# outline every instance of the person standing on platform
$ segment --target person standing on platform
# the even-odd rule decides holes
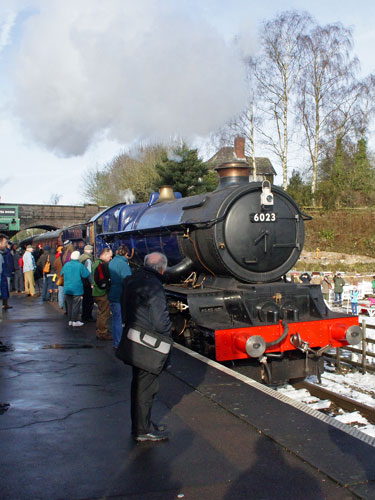
[[[167,301],[161,278],[167,266],[167,259],[165,255],[156,252],[146,255],[144,262],[144,266],[132,275],[127,277],[123,282],[123,292],[121,302],[122,315],[126,326],[125,333],[131,328],[139,327],[151,332],[155,331],[166,336],[170,337],[172,327],[168,311]],[[151,416],[153,400],[159,389],[159,376],[152,373],[133,366],[133,375],[131,389],[131,407],[132,433],[135,441],[157,441],[166,440],[169,436],[165,429],[152,423]]]
[[[23,263],[22,252],[21,248],[17,248],[13,255],[13,256],[15,272],[14,279],[14,288],[17,294],[18,293],[22,293],[24,290],[23,267]]]
[[[332,287],[332,285],[329,280],[327,276],[326,275],[322,277],[321,283],[322,293],[324,298],[326,302],[329,302],[329,292]]]
[[[96,326],[96,337],[100,340],[112,340],[112,336],[108,333],[108,323],[110,316],[110,304],[108,299],[108,295],[111,284],[110,275],[108,266],[113,254],[111,248],[104,248],[101,252],[98,259],[95,262],[92,269],[93,287],[92,292],[93,298],[98,307]]]
[[[6,274],[4,273],[5,261],[4,257],[6,252],[8,239],[6,235],[0,233],[0,296],[3,300],[9,296],[8,288],[8,284]],[[1,311],[0,318],[2,317],[2,309]]]
[[[94,302],[92,295],[93,280],[92,275],[92,266],[93,256],[92,258],[93,250],[93,246],[89,245],[84,246],[84,251],[79,260],[88,270],[90,272],[90,276],[83,281],[84,291],[82,305],[82,321],[87,322],[94,321],[92,315],[93,306]]]
[[[305,284],[309,284],[311,280],[311,277],[309,273],[305,272],[306,273],[301,274],[299,278],[301,283]]]
[[[62,258],[62,253],[63,247],[58,245],[57,250],[55,257],[55,267],[57,278],[56,283],[58,290],[58,304],[60,309],[64,309],[64,300],[63,283],[63,279],[61,276],[61,271],[63,266],[61,256]]]
[[[4,311],[12,308],[8,303],[11,287],[11,281],[14,274],[14,267],[13,256],[11,252],[10,245],[9,241],[7,241],[6,248],[2,251],[3,255],[2,277],[1,284],[1,292],[3,307]]]
[[[52,277],[55,273],[55,266],[54,268],[55,260],[55,251],[51,250],[50,246],[46,245],[43,249],[43,253],[39,258],[37,262],[37,266],[42,270],[43,276],[42,301],[48,301],[51,296],[52,284]]]
[[[30,245],[28,245],[25,252],[23,256],[23,261],[24,265],[23,268],[25,288],[25,291],[28,296],[36,297],[34,275],[34,271],[36,267],[35,261],[33,255],[33,247]]]
[[[6,248],[8,239],[6,235],[0,233],[0,299],[1,297],[1,285],[3,277],[2,278],[3,270],[3,265],[4,261],[3,256],[3,252]],[[0,308],[0,321],[2,321],[2,317],[3,311],[2,313],[2,308]]]
[[[355,286],[350,292],[350,296],[352,312],[353,315],[357,315],[358,307],[359,289],[358,291],[357,286]]]
[[[89,272],[84,265],[79,262],[80,255],[80,251],[72,251],[70,260],[62,267],[61,274],[64,278],[64,295],[67,306],[68,318],[68,326],[77,327],[83,326],[84,323],[80,322],[78,318],[82,296],[84,291],[82,280],[89,277]]]
[[[342,277],[340,273],[337,273],[334,278],[334,291],[335,295],[334,304],[341,307],[342,305],[342,298],[343,288],[345,284],[345,282]]]
[[[132,274],[127,260],[125,256],[128,254],[127,246],[123,245],[117,249],[115,257],[109,262],[109,269],[111,281],[111,287],[108,296],[110,303],[110,307],[112,315],[112,334],[114,346],[116,348],[121,340],[122,332],[122,322],[121,303],[122,285],[124,278]]]

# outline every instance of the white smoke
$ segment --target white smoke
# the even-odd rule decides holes
[[[126,204],[130,204],[134,203],[136,198],[131,189],[129,188],[126,189],[120,193],[121,195],[121,196]]]
[[[183,157],[175,152],[171,150],[168,150],[167,155],[168,160],[173,161],[179,163],[180,163],[183,161]]]
[[[18,114],[34,139],[48,148],[67,156],[82,154],[97,138],[105,136],[124,144],[137,140],[167,140],[177,135],[188,139],[198,135],[206,135],[225,123],[242,109],[246,94],[245,72],[241,56],[234,43],[229,43],[195,10],[189,9],[189,2],[142,0],[48,0],[40,3],[38,11],[26,20],[14,67],[16,107]]]

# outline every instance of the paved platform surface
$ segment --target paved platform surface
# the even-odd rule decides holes
[[[130,389],[131,369],[116,359],[110,342],[102,342],[95,339],[95,325],[90,323],[79,329],[68,329],[64,315],[53,305],[14,294],[9,301],[15,308],[4,313],[0,329],[0,342],[14,350],[0,353],[1,378],[0,402],[11,404],[0,416],[0,499],[139,499],[166,500],[178,498],[191,499],[315,499],[330,499],[375,498],[375,449],[336,429],[280,402],[176,349],[174,351],[172,369],[160,377],[161,388],[154,406],[154,420],[167,424],[172,436],[168,442],[136,444],[130,435]]]

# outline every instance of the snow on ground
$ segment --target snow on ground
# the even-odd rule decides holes
[[[375,408],[375,375],[371,374],[362,374],[358,372],[350,372],[343,374],[329,372],[325,372],[322,376],[322,386],[328,390],[358,401]],[[288,396],[293,399],[304,403],[317,410],[323,410],[335,419],[353,426],[357,428],[362,432],[371,436],[375,437],[375,425],[371,424],[357,412],[345,412],[340,409],[338,414],[328,412],[332,402],[325,400],[320,400],[312,395],[305,389],[296,390],[290,385],[285,385],[278,388],[277,391]],[[307,380],[312,383],[317,383],[317,379],[314,375]]]
[[[335,367],[326,364],[326,370],[322,377],[322,386],[328,390],[375,408],[375,374],[369,373],[363,374],[358,371],[348,372],[340,374],[335,372]],[[326,400],[321,400],[311,395],[306,389],[296,390],[290,385],[286,385],[277,389],[277,391],[288,396],[293,399],[304,403],[317,410],[322,410],[334,418],[340,421],[357,428],[362,432],[375,438],[375,425],[371,424],[357,412],[348,413],[341,410],[330,413],[331,402]],[[366,337],[375,339],[375,316],[359,315],[359,322],[361,325],[364,320],[367,326],[370,325],[374,327],[366,329]],[[347,306],[339,308],[329,304],[329,306],[333,311],[347,312]],[[351,356],[353,360],[360,361],[361,355],[351,353],[346,351],[348,356]],[[375,344],[367,344],[367,351],[371,352],[375,352]],[[308,381],[312,383],[317,383],[316,377],[309,377]],[[375,358],[367,357],[367,363],[375,363]]]

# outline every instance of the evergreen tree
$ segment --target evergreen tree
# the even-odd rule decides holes
[[[296,201],[298,205],[303,206],[310,206],[312,202],[311,185],[309,182],[304,181],[300,172],[293,170],[292,174],[289,180],[288,186],[286,190],[289,195]]]
[[[349,167],[350,160],[344,148],[343,140],[340,136],[336,141],[336,146],[334,162],[332,167],[331,178],[330,196],[333,201],[333,204],[348,206],[350,202],[347,198],[347,190]]]
[[[173,190],[181,193],[183,197],[206,192],[215,189],[217,185],[217,181],[209,171],[207,167],[198,156],[197,149],[190,149],[184,144],[172,152],[164,153],[161,160],[156,166],[156,170],[159,176],[157,188],[163,185],[169,185],[173,187]]]
[[[366,138],[362,138],[358,141],[356,151],[353,158],[353,171],[350,180],[350,187],[353,191],[361,193],[364,202],[367,203],[373,198],[372,194],[375,186],[375,175],[373,167],[368,157],[367,144]]]

